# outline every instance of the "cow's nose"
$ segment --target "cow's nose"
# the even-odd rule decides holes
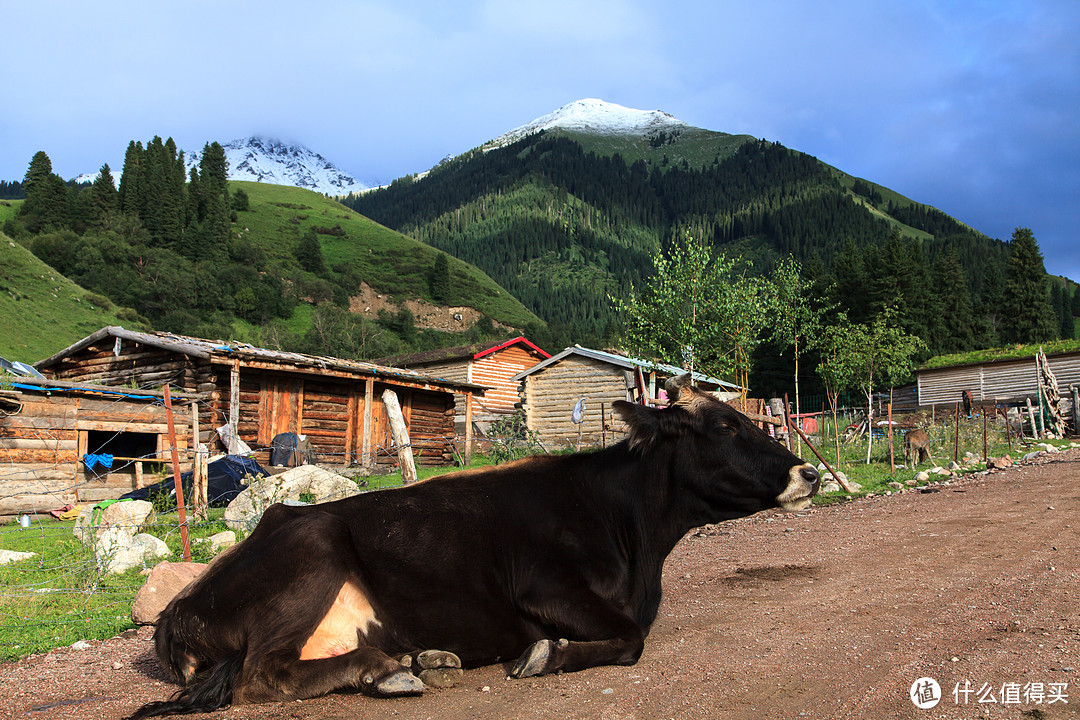
[[[810,465],[806,465],[800,471],[803,478],[812,485],[817,484],[820,480],[820,475],[817,469]]]

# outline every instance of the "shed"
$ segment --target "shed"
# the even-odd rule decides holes
[[[611,415],[611,404],[617,400],[662,403],[659,379],[684,374],[683,369],[574,345],[514,376],[512,380],[520,383],[522,401],[528,428],[538,433],[544,442],[577,442],[579,427],[570,417],[578,401],[584,398],[581,428],[582,441],[595,445],[611,433],[623,434],[626,428]],[[703,389],[716,392],[721,399],[730,399],[741,395],[741,387],[695,372],[694,381]]]
[[[510,340],[453,347],[381,359],[376,362],[458,381],[482,384],[487,388],[484,397],[477,399],[473,412],[473,421],[480,423],[489,422],[515,412],[519,403],[519,383],[513,377],[552,356],[524,337],[520,336]],[[457,428],[463,428],[465,421],[464,396],[457,396],[455,411]]]
[[[223,426],[238,428],[239,439],[252,448],[259,463],[268,464],[271,442],[277,434],[289,432],[306,437],[313,445],[320,462],[345,466],[391,465],[397,460],[382,395],[387,388],[398,394],[415,458],[420,465],[445,465],[453,462],[455,437],[453,421],[455,395],[463,395],[466,408],[471,408],[473,396],[484,393],[481,385],[425,376],[416,372],[351,360],[271,350],[237,342],[219,342],[160,332],[136,332],[113,326],[104,328],[34,366],[46,376],[60,380],[116,386],[156,387],[168,382],[177,389],[203,394],[207,399],[199,405],[200,441],[227,449],[212,430]],[[469,453],[471,435],[466,428],[465,445]]]
[[[917,370],[917,395],[919,405],[924,407],[936,404],[953,404],[960,402],[964,391],[971,392],[973,402],[1021,402],[1026,399],[1037,400],[1038,370],[1035,354],[1022,358],[993,360],[936,368],[925,368]],[[1047,355],[1048,364],[1063,392],[1071,385],[1080,385],[1080,350]]]
[[[160,469],[171,475],[167,414],[162,391],[107,387],[35,378],[5,378],[0,390],[0,515],[46,511],[69,503],[93,502],[116,497],[156,480]],[[171,392],[175,437],[182,471],[191,469],[192,405],[206,396]]]

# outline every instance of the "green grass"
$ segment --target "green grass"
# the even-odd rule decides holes
[[[1035,356],[1041,346],[1047,355],[1059,353],[1080,351],[1080,340],[1056,340],[1037,344],[1027,345],[1015,345],[999,348],[994,348],[933,357],[926,361],[919,369],[944,368],[967,364],[998,360],[1030,358]]]
[[[21,528],[16,522],[0,526],[0,549],[38,553],[33,559],[0,566],[0,663],[83,640],[106,639],[134,626],[129,616],[135,594],[146,579],[135,569],[120,575],[99,573],[92,549],[82,544],[72,533],[74,521],[61,522],[46,516],[38,516],[29,528]],[[224,509],[211,509],[209,522],[189,521],[192,561],[207,562],[212,558],[205,545],[196,541],[227,529],[223,519]],[[182,557],[178,517],[174,512],[158,515],[154,524],[144,530],[165,541],[173,553],[172,562]],[[360,478],[372,490],[402,486],[401,473]],[[420,468],[417,473],[421,480],[457,470],[453,468]],[[481,467],[491,463],[488,458],[475,454],[471,467]]]
[[[360,273],[361,278],[379,292],[403,300],[415,298],[431,301],[428,279],[438,251],[426,244],[384,227],[324,196],[304,189],[247,182],[231,182],[229,187],[243,189],[249,196],[251,210],[240,213],[233,227],[236,238],[248,238],[272,260],[290,258],[298,239],[311,227],[330,231],[318,235],[327,267],[346,262]],[[515,298],[475,267],[449,256],[452,295],[499,323],[519,328],[540,320]],[[303,327],[302,318],[294,317],[289,326]]]
[[[17,214],[24,200],[0,200],[0,226],[7,220]]]
[[[123,325],[130,329],[144,329],[134,312],[117,307],[105,297],[90,292],[72,282],[35,257],[29,250],[0,232],[0,357],[31,363],[49,356],[107,325]]]

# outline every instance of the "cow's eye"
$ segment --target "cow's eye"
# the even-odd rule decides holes
[[[725,423],[719,423],[713,427],[716,433],[726,435],[735,434],[735,429],[732,425]]]

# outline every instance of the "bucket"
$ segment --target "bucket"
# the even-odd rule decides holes
[[[29,515],[25,514],[19,516],[19,524],[21,528],[29,528],[31,525],[31,519]]]

